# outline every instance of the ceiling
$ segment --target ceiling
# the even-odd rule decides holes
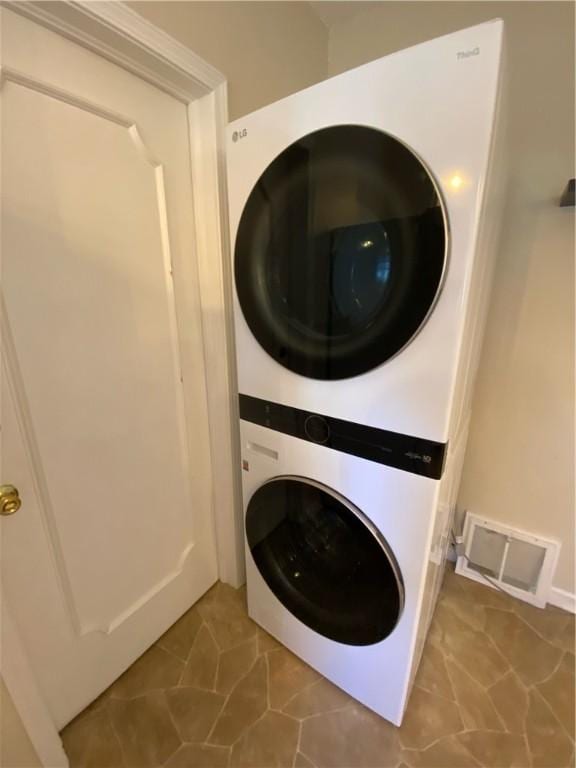
[[[336,1],[328,0],[310,1],[309,4],[315,13],[321,20],[327,28],[351,18],[373,6],[373,2],[365,2],[362,0],[342,0]]]

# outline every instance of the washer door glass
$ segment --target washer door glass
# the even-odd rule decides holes
[[[440,289],[445,264],[447,239],[440,199],[429,173],[415,155],[401,142],[375,129],[358,126],[335,126],[312,133],[290,146],[275,159],[259,179],[249,197],[240,220],[235,247],[235,276],[238,298],[247,323],[262,347],[283,366],[312,379],[339,379],[359,375],[374,368],[400,351],[418,331],[430,313]]]
[[[286,477],[270,481],[257,490],[249,503],[246,516],[247,540],[254,560],[262,576],[275,595],[290,612],[309,627],[332,640],[351,645],[366,645],[379,642],[389,635],[397,624],[403,605],[403,587],[397,564],[384,539],[365,516],[349,502],[323,486],[302,478]]]

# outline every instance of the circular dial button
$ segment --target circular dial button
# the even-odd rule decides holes
[[[322,416],[316,415],[309,415],[306,419],[304,426],[305,432],[308,438],[313,442],[323,444],[327,442],[330,436],[330,428],[328,422]]]

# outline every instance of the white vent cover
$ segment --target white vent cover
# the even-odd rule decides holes
[[[491,584],[520,599],[542,608],[546,606],[561,544],[551,540],[540,538],[520,530],[503,525],[467,512],[464,525],[463,542],[458,549],[456,572],[485,585]]]

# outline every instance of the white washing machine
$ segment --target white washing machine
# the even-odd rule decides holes
[[[270,406],[271,427],[242,420],[241,425],[248,607],[249,615],[288,648],[338,686],[388,720],[400,725],[418,662],[445,553],[445,542],[435,534],[435,523],[447,474],[439,481],[330,448],[305,438],[305,414],[289,408],[294,435],[273,428],[290,414]],[[357,435],[357,444],[362,450],[362,435]],[[300,427],[303,437],[294,436]]]
[[[235,280],[234,300],[239,393],[390,431],[445,443],[459,424],[474,356],[490,262],[500,164],[493,161],[502,46],[502,21],[493,21],[404,50],[350,71],[281,100],[231,124],[227,136],[229,204]]]
[[[496,125],[501,108],[502,22],[494,21],[399,52],[298,93],[232,124],[228,136],[230,218],[235,278],[234,304],[240,407],[249,614],[281,642],[339,686],[391,722],[401,722],[439,588],[466,439],[470,397],[486,307],[498,208],[501,170]]]

